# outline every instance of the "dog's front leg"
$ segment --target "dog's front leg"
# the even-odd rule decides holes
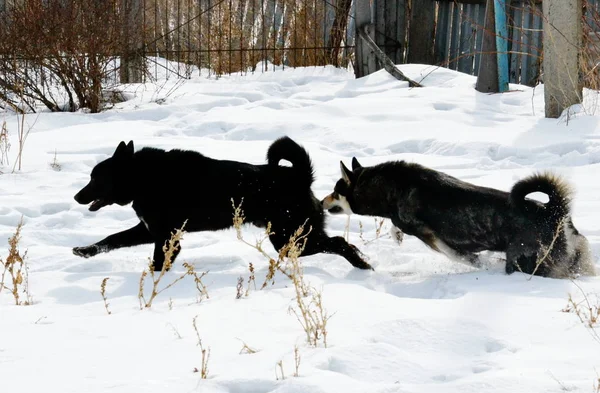
[[[94,244],[87,246],[73,248],[73,253],[78,256],[86,258],[92,257],[100,253],[108,252],[118,248],[129,247],[144,244],[152,243],[153,239],[143,222],[141,222],[133,227],[124,231],[113,234]]]
[[[350,264],[356,268],[367,270],[374,270],[373,267],[362,258],[362,254],[357,247],[349,243],[342,236],[330,237],[325,235],[317,236],[309,237],[302,255],[312,255],[321,252],[340,255],[346,259]]]

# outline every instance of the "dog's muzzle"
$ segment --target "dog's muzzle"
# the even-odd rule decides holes
[[[331,194],[327,196],[321,201],[321,205],[324,210],[328,210],[334,206],[335,199],[334,198]]]
[[[330,194],[324,198],[321,202],[322,208],[332,214],[352,214],[352,211],[347,201],[344,197],[340,195],[334,196],[334,194]]]

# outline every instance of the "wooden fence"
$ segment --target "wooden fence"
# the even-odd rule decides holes
[[[478,75],[483,35],[496,33],[484,30],[486,0],[412,0],[412,6],[410,0],[372,0],[372,6],[362,12],[371,12],[369,16],[357,15],[356,20],[369,21],[375,26],[374,40],[395,64],[418,63],[439,65],[472,75]],[[542,0],[506,0],[506,9],[508,26],[509,82],[534,85],[538,82],[541,69],[542,43]],[[600,30],[600,19],[599,14],[600,0],[584,0],[585,6],[584,30],[587,34],[583,42],[590,46],[588,53],[592,51],[591,62],[597,62],[600,58],[599,41],[596,32]],[[365,64],[366,70],[363,74],[371,73],[369,65]],[[381,64],[375,63],[375,70],[383,68]]]

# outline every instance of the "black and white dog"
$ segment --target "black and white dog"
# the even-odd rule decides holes
[[[516,183],[510,193],[490,188],[477,186],[420,165],[403,161],[387,162],[364,168],[354,157],[351,171],[341,162],[341,178],[336,184],[333,192],[322,200],[322,207],[333,214],[356,214],[389,218],[395,227],[396,235],[402,232],[417,237],[432,249],[454,259],[468,262],[476,266],[480,264],[476,253],[486,250],[506,253],[506,272],[510,274],[516,271],[548,277],[561,278],[577,275],[594,275],[594,267],[587,239],[577,231],[572,222],[570,204],[573,193],[567,183],[551,173],[536,174]],[[541,192],[548,195],[549,201],[545,204],[525,197],[532,192]]]
[[[188,232],[222,230],[233,226],[232,200],[242,208],[246,222],[261,227],[271,224],[270,242],[278,251],[287,244],[296,230],[303,225],[307,240],[302,255],[321,253],[339,254],[359,269],[373,269],[362,258],[358,249],[339,236],[330,238],[325,231],[325,213],[311,189],[314,179],[312,163],[307,151],[287,136],[272,142],[267,153],[267,164],[257,165],[236,161],[214,159],[190,150],[164,150],[146,147],[134,153],[133,142],[121,142],[111,157],[97,164],[92,170],[89,183],[75,195],[74,199],[81,204],[90,204],[89,211],[96,211],[105,206],[115,203],[123,206],[133,202],[132,207],[141,221],[134,227],[111,235],[94,244],[73,249],[74,254],[86,258],[118,248],[154,243],[153,269],[161,270],[164,263],[163,247],[173,232],[187,221],[185,228]],[[278,165],[281,159],[292,163],[291,167]],[[181,247],[177,243],[173,262]]]

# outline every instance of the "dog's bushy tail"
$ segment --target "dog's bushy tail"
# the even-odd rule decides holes
[[[510,193],[510,204],[522,212],[537,215],[540,219],[558,221],[569,214],[573,191],[568,183],[557,175],[549,172],[545,172],[535,174],[517,182],[513,187]],[[549,201],[542,206],[526,200],[526,196],[534,192],[541,192],[548,195]]]
[[[290,162],[298,174],[298,179],[304,186],[308,185],[309,187],[314,181],[314,172],[312,163],[307,151],[293,140],[285,135],[272,143],[267,152],[267,161],[269,166],[278,166],[281,160],[286,160]]]

